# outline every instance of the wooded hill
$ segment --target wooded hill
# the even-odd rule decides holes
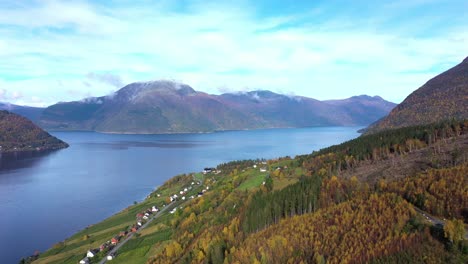
[[[34,151],[39,151],[52,150],[69,147],[66,143],[52,136],[34,124],[29,120],[21,116],[0,109],[0,152]]]
[[[167,203],[168,196],[195,181],[201,180],[205,192],[201,197],[176,202],[178,209],[174,214],[167,213],[121,249],[113,262],[118,263],[364,263],[466,263],[468,259],[468,244],[463,240],[464,232],[463,222],[468,223],[466,212],[468,191],[467,121],[455,121],[430,125],[392,130],[358,138],[308,155],[267,161],[261,160],[238,161],[219,165],[217,169],[220,173],[182,175],[172,179],[155,191],[142,203],[128,208],[115,216],[80,232],[40,256],[36,263],[74,263],[82,257],[86,249],[104,241],[133,221],[135,212],[149,205]],[[369,177],[360,168],[396,161],[404,163],[415,170],[410,177],[403,177],[398,170],[392,177]],[[415,210],[414,205],[440,218],[446,218],[445,227],[435,226]],[[422,161],[427,165],[421,168],[419,157],[421,150],[432,153]]]
[[[461,63],[433,78],[411,94],[400,104],[391,111],[390,114],[369,127],[366,133],[372,133],[388,129],[409,126],[428,124],[442,121],[448,119],[453,118],[462,120],[468,118],[468,56]]]

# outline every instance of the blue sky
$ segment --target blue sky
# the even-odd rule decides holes
[[[339,99],[361,94],[378,95],[397,103],[434,76],[462,61],[468,54],[468,0],[442,1],[436,0],[372,1],[193,1],[188,0],[142,1],[60,1],[54,0],[20,1],[0,1],[0,100],[18,104],[44,106],[60,101],[79,100],[85,97],[106,95],[131,82],[164,79],[187,83],[197,90],[215,94],[229,92],[265,89],[290,95],[299,95],[322,99]]]

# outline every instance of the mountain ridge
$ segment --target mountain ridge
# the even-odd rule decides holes
[[[393,109],[389,114],[381,120],[369,126],[366,133],[373,133],[387,129],[418,125],[428,124],[448,119],[468,119],[468,56],[461,63],[442,73],[430,79],[422,86],[413,92],[400,104]]]
[[[264,90],[214,95],[196,91],[190,85],[169,81],[153,81],[149,82],[138,82],[129,84],[109,96],[87,98],[81,101],[63,102],[47,107],[44,111],[39,122],[40,126],[50,130],[86,130],[102,132],[129,133],[174,133],[207,132],[231,130],[287,127],[368,125],[388,113],[396,105],[379,97],[354,97],[342,100],[321,101],[311,98],[300,96],[288,96]]]
[[[22,116],[36,123],[38,122],[42,113],[42,111],[46,108],[38,107],[26,106],[22,106],[4,102],[0,102],[0,110],[5,110]]]

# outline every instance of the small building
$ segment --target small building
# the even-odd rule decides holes
[[[119,234],[119,236],[124,236],[129,232],[125,231],[121,231]]]
[[[217,169],[213,168],[204,168],[203,173],[204,174],[210,173],[215,171]]]
[[[159,209],[155,207],[157,206],[152,206],[151,211],[154,212],[158,212],[159,210]]]
[[[266,172],[268,170],[265,168],[260,168],[260,172]]]
[[[80,262],[78,263],[83,264],[89,264],[89,258],[87,257],[83,258],[85,259],[80,260]]]
[[[149,217],[145,215],[143,218],[144,220],[148,220],[149,218]]]
[[[114,236],[111,240],[111,244],[114,245],[118,244],[119,240],[119,238],[117,235],[115,238]]]
[[[137,233],[138,228],[135,226],[133,226],[131,230],[131,232],[135,233],[136,231]]]
[[[91,249],[87,251],[87,255],[85,255],[89,258],[93,258],[98,252],[98,251],[99,250]]]
[[[188,188],[184,188],[184,192],[187,192],[188,190]]]
[[[111,254],[107,256],[107,260],[109,261],[114,259],[115,255],[113,254]]]
[[[184,196],[183,195],[182,200],[185,200],[187,198]]]
[[[137,223],[138,226],[142,226],[142,222],[140,221],[138,222]]]
[[[107,248],[107,244],[103,243],[105,244],[101,244],[99,248],[99,249],[101,252],[105,250]]]

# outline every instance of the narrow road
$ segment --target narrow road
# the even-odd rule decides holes
[[[440,225],[444,226],[445,225],[445,221],[435,217],[420,209],[415,206],[413,206],[416,212],[423,216],[423,217],[433,225]],[[467,240],[468,240],[468,231],[465,227],[465,232],[464,239]]]
[[[136,234],[148,226],[153,220],[157,218],[165,211],[170,207],[173,208],[174,206],[166,205],[168,206],[166,206],[158,212],[143,225],[141,227],[136,233],[132,233],[126,237],[123,241],[119,242],[113,249],[109,251],[107,255],[99,262],[99,264],[103,264],[107,262],[107,256],[114,254]]]
[[[184,201],[177,201],[179,202],[174,202],[166,206],[158,212],[143,225],[142,226],[138,231],[129,235],[123,240],[116,245],[113,249],[109,251],[105,257],[99,262],[97,263],[102,264],[103,264],[107,262],[107,256],[114,254],[124,245],[137,233],[138,233],[145,228],[155,219],[159,217],[162,213],[170,208],[171,209],[180,205],[184,203]],[[197,178],[196,180],[193,174],[194,181],[199,181]],[[198,189],[203,185],[199,185],[198,188],[194,188],[194,189]]]

